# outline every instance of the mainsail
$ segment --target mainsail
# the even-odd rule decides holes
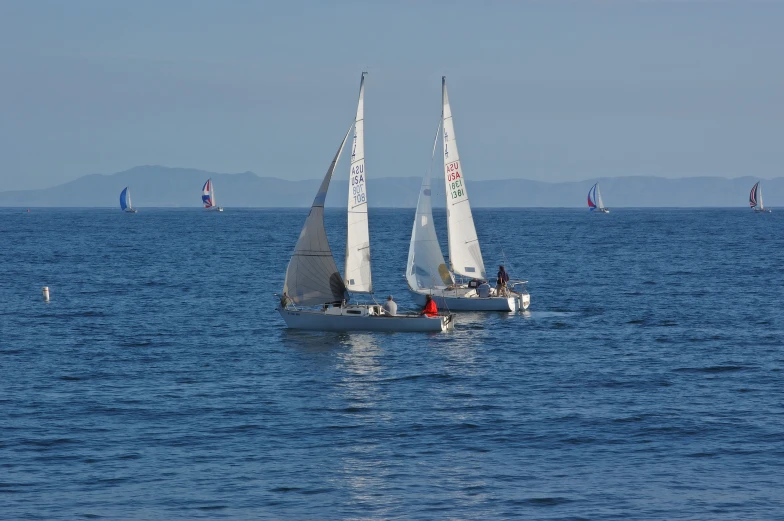
[[[445,263],[433,223],[430,170],[428,170],[427,174],[423,177],[412,232],[406,272],[406,276],[409,286],[415,290],[421,290],[433,288],[443,288],[455,283]],[[439,124],[433,146],[433,156],[437,144],[438,136],[441,130],[441,125]]]
[[[485,269],[465,185],[463,172],[460,164],[451,110],[448,97],[445,77],[442,77],[442,108],[444,163],[444,176],[446,191],[446,199],[450,266],[453,272],[468,277],[486,279]]]
[[[354,127],[354,134],[350,166],[350,174],[348,190],[348,217],[345,262],[345,274],[344,281],[348,291],[372,293],[370,250],[364,148],[364,81],[366,73],[362,72],[358,103]]]
[[[285,297],[297,304],[305,306],[318,305],[330,302],[340,301],[346,298],[346,288],[338,270],[328,243],[324,222],[324,203],[334,170],[351,130],[349,128],[323,180],[304,225],[287,268],[283,291]]]
[[[758,184],[757,191],[757,199],[759,207],[760,210],[764,210],[764,207],[762,195],[762,190],[761,185],[758,181],[757,186]]]
[[[202,194],[202,200],[205,208],[210,208],[215,206],[215,199],[214,195],[213,186],[211,179],[208,179],[203,187]]]
[[[598,182],[595,186],[595,191],[596,203],[598,207],[600,210],[604,208],[603,201],[601,195],[601,194]]]

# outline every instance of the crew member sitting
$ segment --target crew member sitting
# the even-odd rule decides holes
[[[426,302],[424,308],[420,313],[420,315],[425,315],[429,317],[437,316],[438,312],[435,301],[432,299],[431,295],[426,295]]]
[[[383,307],[387,315],[394,316],[396,315],[397,305],[394,301],[392,296],[390,295],[387,300],[383,305]]]

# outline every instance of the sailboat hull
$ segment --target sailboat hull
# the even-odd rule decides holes
[[[530,295],[514,293],[509,297],[496,296],[485,298],[481,298],[474,293],[474,296],[460,296],[454,295],[454,292],[434,289],[431,293],[422,293],[411,290],[415,302],[419,305],[424,305],[426,299],[426,295],[430,294],[437,306],[441,309],[452,311],[487,311],[514,312],[527,309],[530,304]]]
[[[452,315],[447,316],[429,317],[422,315],[402,315],[392,316],[380,314],[367,314],[367,308],[380,308],[380,306],[351,306],[343,308],[327,308],[323,310],[309,310],[278,307],[278,311],[288,327],[292,329],[323,331],[369,331],[392,332],[443,332],[453,328],[454,321]]]

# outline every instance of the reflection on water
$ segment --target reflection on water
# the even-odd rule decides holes
[[[345,408],[340,412],[341,424],[358,427],[352,441],[339,450],[340,468],[337,479],[339,488],[347,491],[353,503],[379,506],[374,494],[382,483],[383,477],[379,472],[385,465],[386,458],[372,433],[377,426],[392,423],[393,417],[388,405],[391,400],[387,392],[380,384],[379,376],[384,370],[384,352],[380,349],[374,333],[350,333],[340,340],[342,349],[336,352],[335,372],[341,376],[335,386],[330,388],[330,399],[338,403],[345,403]]]
[[[350,374],[357,375],[368,375],[378,373],[381,367],[380,362],[381,353],[373,333],[350,333],[340,340],[342,346],[348,348],[338,353],[338,361],[337,368],[345,371]]]
[[[576,312],[571,312],[549,311],[527,311],[521,315],[527,318],[537,319],[554,318],[560,318],[573,317],[579,314]]]
[[[341,346],[349,337],[349,332],[327,332],[309,331],[283,328],[279,330],[280,336],[280,340],[286,347],[307,352],[321,353],[331,351],[336,348]]]

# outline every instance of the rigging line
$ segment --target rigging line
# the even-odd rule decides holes
[[[430,179],[436,150],[437,145],[442,126],[442,121],[440,118],[438,123],[437,130],[435,135],[433,147],[431,155],[431,161],[428,170],[427,174],[428,180]]]
[[[517,267],[514,265],[508,262],[508,261],[503,248],[501,250],[501,254],[504,264],[505,268],[507,265],[512,271],[516,271]],[[519,277],[520,272],[517,272]],[[521,276],[520,280],[523,280]],[[508,274],[509,270],[507,270]],[[510,279],[511,281],[511,276]]]

